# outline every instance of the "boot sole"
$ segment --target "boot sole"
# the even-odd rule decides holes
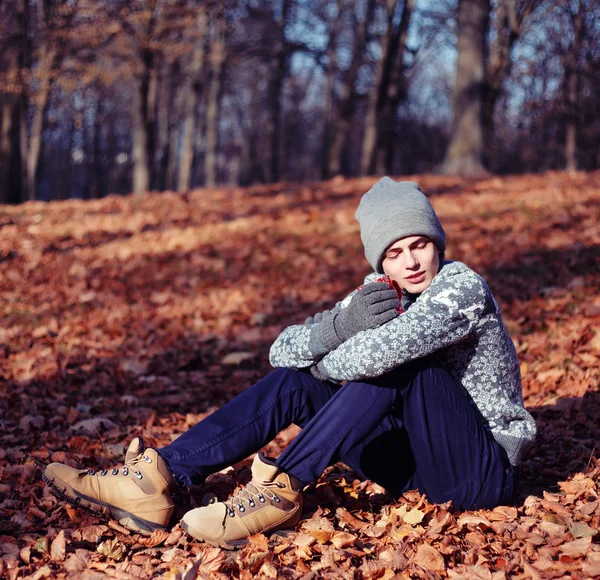
[[[206,543],[212,546],[228,550],[232,550],[240,548],[244,546],[248,543],[248,538],[238,539],[240,540],[224,541],[226,540],[219,541],[207,539],[202,536],[202,534],[198,533],[183,520],[181,520],[180,525],[186,533],[198,541]],[[270,535],[279,535],[286,536],[296,531],[295,528],[283,529],[279,529],[271,531],[266,531],[265,534]]]
[[[242,547],[248,543],[248,539],[246,538],[241,539],[227,542],[228,541],[220,541],[210,540],[205,538],[200,534],[194,531],[192,527],[191,529],[186,522],[182,520],[180,524],[184,531],[198,541],[206,543],[212,546],[228,550],[233,550]]]
[[[112,517],[121,525],[132,531],[145,535],[149,535],[156,530],[163,530],[167,532],[168,528],[141,518],[131,513],[111,505],[89,497],[79,493],[63,481],[55,479],[51,479],[43,473],[42,479],[54,494],[60,499],[68,503],[93,515],[103,515],[108,517]],[[63,486],[63,490],[57,483],[57,480]]]

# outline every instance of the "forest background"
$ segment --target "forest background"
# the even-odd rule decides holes
[[[150,579],[353,578],[360,580],[403,578],[527,579],[600,577],[600,170],[600,0],[230,0],[0,0],[0,204],[0,217],[0,578]],[[434,505],[414,491],[396,499],[337,464],[305,492],[306,518],[292,535],[255,536],[245,548],[230,554],[189,540],[175,522],[212,493],[222,500],[249,478],[248,460],[180,496],[173,528],[146,538],[58,501],[40,479],[50,460],[88,468],[108,468],[121,462],[129,439],[141,434],[149,446],[161,447],[270,371],[268,348],[283,327],[329,306],[363,280],[367,271],[354,212],[361,195],[383,174],[412,175],[429,195],[449,235],[448,258],[464,261],[485,277],[499,303],[520,360],[525,404],[537,421],[539,438],[522,464],[519,493],[510,506],[459,513],[448,504]],[[266,452],[276,456],[296,433],[292,426],[268,445]]]
[[[395,175],[437,171],[481,177],[488,171],[499,173],[541,172],[550,169],[593,170],[600,164],[600,2],[596,0],[150,0],[4,0],[0,2],[0,203],[14,203],[35,199],[93,198],[115,193],[173,190],[188,191],[192,187],[326,179],[334,176]]]

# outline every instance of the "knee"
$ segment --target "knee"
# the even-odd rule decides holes
[[[298,375],[301,372],[296,369],[292,368],[280,367],[275,369],[270,373],[269,373],[268,377],[283,383],[296,380]]]
[[[340,390],[338,396],[344,399],[351,405],[364,404],[373,404],[376,400],[378,405],[384,405],[392,409],[398,396],[398,385],[388,381],[383,382],[367,379],[364,381],[355,381],[347,382]]]
[[[429,364],[424,361],[420,364],[410,364],[399,367],[390,373],[389,381],[399,386],[409,386],[413,389],[426,389],[429,393],[440,389],[445,389],[449,386],[455,389],[457,381],[446,368],[438,364]]]
[[[303,389],[310,381],[313,377],[307,372],[292,368],[277,368],[269,374],[263,380],[273,388],[284,391]]]
[[[428,366],[421,369],[417,376],[421,377],[421,382],[428,384],[436,384],[443,385],[456,382],[454,378],[447,369],[440,365],[431,365],[433,366]]]

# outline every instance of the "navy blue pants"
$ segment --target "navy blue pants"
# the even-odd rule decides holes
[[[363,478],[373,480],[396,496],[410,489],[417,489],[431,501],[441,503],[452,500],[456,509],[490,508],[510,501],[516,486],[517,474],[503,449],[494,439],[468,396],[447,371],[426,360],[402,366],[387,374],[367,382],[349,382],[340,387],[315,379],[309,372],[290,369],[277,369],[203,420],[159,452],[177,479],[185,485],[202,482],[206,477],[251,455],[269,442],[282,430],[294,422],[303,429],[277,460],[278,467],[305,483],[316,481],[327,467],[341,460]]]

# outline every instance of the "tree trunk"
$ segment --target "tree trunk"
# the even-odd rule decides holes
[[[385,62],[381,79],[381,85],[378,89],[379,100],[378,107],[377,136],[375,140],[375,156],[373,168],[376,174],[391,173],[394,154],[394,127],[399,104],[406,98],[407,90],[404,63],[408,31],[416,0],[405,0],[400,23],[393,32],[390,42],[389,59]],[[390,18],[390,29],[393,25]]]
[[[165,186],[167,190],[177,190],[177,177],[179,157],[178,153],[180,132],[179,119],[174,115],[175,119],[170,126],[169,131],[168,147],[166,165]],[[174,101],[172,105],[173,109],[176,113],[184,109],[184,103],[185,95],[181,86],[176,87],[174,82],[171,88],[171,97]]]
[[[18,56],[16,51],[8,49],[5,53],[6,59],[6,80],[9,90],[3,94],[2,104],[0,134],[0,203],[15,203],[20,201],[20,194],[19,180],[14,178],[19,174],[15,163],[18,159],[18,89]]]
[[[281,112],[282,108],[281,103],[284,81],[287,74],[287,58],[282,48],[275,60],[274,71],[269,86],[269,106],[270,120],[269,124],[270,134],[270,161],[269,166],[270,172],[269,181],[274,182],[280,181],[281,175]]]
[[[497,3],[494,38],[490,48],[485,71],[485,80],[482,101],[482,116],[484,152],[484,163],[493,150],[494,124],[494,114],[496,102],[502,93],[504,82],[510,74],[512,66],[512,54],[513,46],[520,36],[524,21],[541,3],[541,0],[526,0],[520,3],[520,10],[517,12],[516,0],[503,0]]]
[[[140,99],[142,119],[145,133],[146,152],[146,156],[148,179],[148,185],[147,190],[156,188],[156,169],[155,165],[156,157],[156,103],[158,91],[158,83],[156,65],[156,54],[150,50],[144,50],[142,59],[143,63],[143,71],[140,83]]]
[[[574,173],[578,171],[577,150],[577,113],[578,91],[578,76],[574,66],[567,68],[565,72],[566,80],[566,117],[564,154],[565,158],[565,168],[567,172]]]
[[[489,14],[489,0],[458,0],[458,53],[455,84],[452,101],[453,109],[453,120],[450,141],[444,162],[441,169],[445,174],[456,174],[473,177],[481,177],[489,174],[483,165],[482,156],[483,149],[482,94],[485,66],[485,39]]]
[[[104,197],[105,192],[105,165],[102,158],[101,139],[101,135],[104,125],[104,115],[102,111],[102,101],[99,95],[97,95],[96,102],[96,107],[94,119],[92,141],[92,154],[89,163],[90,166],[88,187],[89,195],[91,199]]]
[[[270,133],[270,182],[277,182],[281,180],[281,130],[282,96],[284,83],[288,73],[288,48],[285,36],[285,31],[288,17],[291,7],[291,0],[283,0],[281,9],[282,13],[280,18],[275,19],[278,29],[278,37],[274,54],[274,65],[268,93],[268,108],[270,115],[269,129]]]
[[[215,187],[217,182],[216,165],[217,135],[218,137],[218,115],[221,92],[225,54],[225,23],[221,12],[217,17],[214,25],[213,36],[211,43],[211,77],[209,85],[206,118],[206,151],[204,168],[205,170],[205,185],[209,187]]]
[[[27,150],[27,159],[26,172],[27,196],[29,200],[36,200],[37,172],[39,163],[42,140],[43,123],[48,103],[48,100],[51,87],[51,75],[55,64],[57,53],[55,48],[46,48],[41,55],[38,67],[38,89],[35,96],[34,105],[34,110]]]
[[[321,175],[322,179],[328,179],[331,175],[330,171],[329,152],[331,148],[333,126],[335,115],[335,91],[334,86],[336,73],[338,72],[338,64],[337,59],[336,44],[342,19],[342,14],[343,8],[341,0],[338,0],[336,4],[337,13],[331,27],[326,51],[327,61],[327,66],[325,70],[324,104],[323,109],[324,124],[321,161]]]
[[[150,180],[147,139],[147,125],[145,122],[144,114],[145,108],[144,104],[145,100],[141,86],[137,82],[132,88],[132,114],[133,136],[132,150],[133,164],[133,193],[140,195],[145,193],[149,190]]]
[[[364,62],[364,53],[368,32],[374,12],[375,4],[374,0],[370,0],[366,8],[366,12],[363,20],[355,26],[354,44],[351,63],[348,70],[344,73],[339,98],[339,112],[331,127],[330,146],[327,156],[328,167],[327,176],[331,177],[341,173],[342,154],[351,129],[358,98],[355,88],[359,72]],[[356,7],[356,1],[349,7],[354,14]]]
[[[579,92],[580,88],[580,70],[578,64],[583,41],[585,22],[584,7],[577,1],[577,12],[571,14],[573,26],[573,41],[566,56],[565,69],[565,97],[566,107],[565,146],[564,150],[565,160],[565,168],[570,174],[578,171],[577,146]]]
[[[330,176],[329,152],[331,148],[333,116],[334,114],[334,97],[333,90],[335,74],[330,61],[330,65],[325,74],[324,103],[324,123],[321,162],[321,179],[328,179]]]
[[[391,62],[393,49],[393,15],[396,9],[397,0],[386,0],[386,4],[388,15],[388,25],[386,33],[381,40],[381,49],[382,55],[380,60],[376,62],[375,79],[375,88],[369,93],[367,111],[365,118],[365,127],[362,147],[360,167],[360,174],[363,175],[374,173],[375,169],[375,151],[377,142],[378,130],[378,113],[380,106],[380,96],[382,92],[381,88],[384,81],[384,73],[387,63]]]
[[[199,100],[201,88],[201,77],[204,61],[204,46],[207,24],[207,15],[203,8],[198,14],[196,22],[198,34],[193,54],[189,73],[186,77],[186,83],[183,89],[185,108],[180,164],[179,163],[178,191],[182,192],[191,189],[192,164],[194,156],[193,139],[196,121],[196,108]]]
[[[163,191],[168,188],[167,183],[167,175],[169,148],[169,137],[171,112],[173,108],[172,104],[173,82],[172,65],[165,62],[162,66],[159,85],[160,89],[158,97],[157,114],[157,135],[156,186],[159,191]]]

